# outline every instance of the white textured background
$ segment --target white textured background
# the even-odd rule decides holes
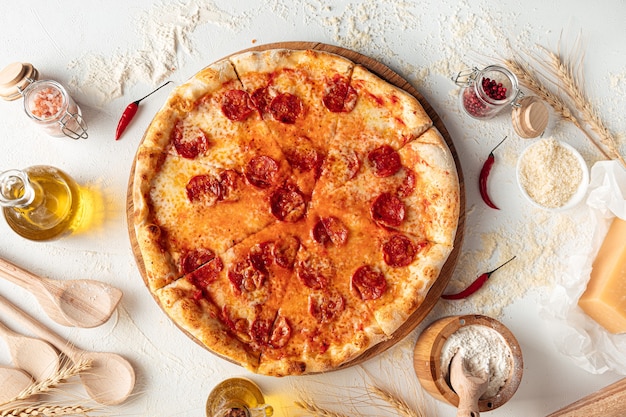
[[[109,282],[124,291],[123,303],[111,322],[91,330],[61,328],[45,317],[31,295],[7,282],[0,282],[0,292],[83,349],[118,352],[129,359],[137,369],[137,388],[131,401],[105,411],[110,415],[139,416],[200,416],[209,391],[218,382],[230,376],[246,375],[258,383],[277,408],[276,415],[305,415],[290,404],[302,391],[330,408],[355,415],[339,403],[358,408],[363,415],[387,415],[362,396],[362,387],[372,375],[378,385],[395,390],[411,404],[426,403],[432,415],[455,416],[455,408],[420,397],[418,382],[412,371],[412,351],[419,329],[389,351],[360,367],[318,376],[278,379],[251,375],[201,349],[173,326],[145,290],[131,253],[125,217],[125,198],[130,166],[142,133],[168,93],[163,90],[142,103],[137,116],[119,143],[112,139],[122,109],[166,79],[181,83],[204,66],[235,51],[266,43],[295,40],[324,42],[350,48],[381,61],[410,81],[439,113],[457,148],[466,180],[467,222],[461,260],[453,279],[466,282],[515,252],[520,259],[506,272],[494,276],[484,294],[457,307],[438,305],[425,323],[447,314],[478,313],[494,316],[512,330],[522,346],[525,362],[523,382],[513,400],[489,416],[543,416],[620,378],[612,371],[596,376],[579,368],[555,349],[555,335],[540,313],[540,304],[563,275],[571,255],[588,249],[593,231],[586,208],[551,216],[534,210],[520,197],[513,173],[517,154],[529,143],[515,137],[506,114],[488,122],[473,121],[457,110],[457,91],[449,76],[467,67],[482,66],[519,54],[537,54],[536,45],[581,58],[587,94],[611,130],[623,141],[626,101],[626,2],[614,0],[594,4],[582,1],[497,1],[477,0],[465,1],[379,2],[375,0],[334,2],[278,0],[152,2],[148,0],[126,1],[38,1],[5,3],[0,21],[0,67],[15,61],[33,62],[43,76],[64,83],[80,104],[89,126],[89,139],[81,142],[46,137],[27,119],[18,102],[0,102],[0,170],[46,163],[63,169],[81,183],[92,187],[103,197],[102,222],[90,232],[49,243],[28,242],[13,233],[4,222],[0,222],[0,256],[34,272],[58,279],[86,277]],[[490,149],[506,134],[511,137],[500,149],[489,186],[500,211],[489,210],[480,200],[476,184],[478,172]],[[576,129],[553,120],[549,133],[578,147],[590,166],[600,157]],[[9,354],[0,343],[0,364],[9,364]],[[0,317],[9,327],[26,332],[15,324]]]

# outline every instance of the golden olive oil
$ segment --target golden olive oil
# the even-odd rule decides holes
[[[31,192],[35,195],[27,205],[7,206],[3,207],[3,213],[8,224],[16,233],[30,240],[40,241],[56,239],[71,233],[79,228],[83,219],[86,210],[84,202],[81,196],[81,189],[75,181],[64,172],[56,168],[48,166],[36,166],[23,169],[29,180],[20,186],[14,186],[3,191],[6,198],[20,199],[25,193]],[[29,186],[33,190],[28,190]]]
[[[215,387],[210,394],[207,400],[206,407],[206,417],[247,417],[264,416],[269,417],[273,415],[273,409],[271,406],[264,404],[264,397],[258,386],[248,379],[242,378],[231,378],[221,382]]]

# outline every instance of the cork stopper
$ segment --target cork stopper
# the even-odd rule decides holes
[[[548,123],[549,115],[547,107],[541,100],[534,96],[528,96],[519,101],[519,107],[515,108],[512,113],[512,121],[514,129],[519,136],[523,138],[535,138],[541,135],[545,129]]]
[[[37,80],[39,74],[32,64],[15,62],[10,64],[1,70],[0,71],[0,97],[5,100],[12,101],[21,97],[20,91],[23,91],[31,82],[31,80]]]

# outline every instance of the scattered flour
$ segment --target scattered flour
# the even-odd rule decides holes
[[[128,85],[139,82],[144,82],[154,86],[161,83],[177,69],[179,48],[189,55],[196,51],[190,35],[201,25],[209,23],[235,32],[250,20],[250,14],[246,13],[235,16],[222,11],[210,0],[190,0],[186,2],[161,3],[146,11],[137,18],[135,31],[142,40],[142,45],[139,49],[123,51],[110,56],[87,54],[71,62],[68,67],[81,73],[70,80],[70,85],[103,104],[121,96]]]
[[[487,390],[480,398],[486,399],[493,398],[505,384],[511,374],[512,360],[512,354],[503,337],[496,331],[486,326],[480,325],[469,325],[459,329],[448,338],[442,348],[441,357],[441,366],[443,377],[448,380],[451,360],[458,351],[462,356],[465,369],[471,376],[481,377],[488,373],[489,379]]]

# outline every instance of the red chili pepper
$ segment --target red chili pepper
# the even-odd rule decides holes
[[[473,282],[465,289],[458,293],[452,294],[445,294],[440,297],[447,300],[456,300],[463,299],[471,295],[480,289],[492,274],[499,269],[513,260],[517,256],[513,256],[513,257],[493,270],[482,274]]]
[[[116,131],[115,140],[119,140],[122,134],[125,130],[136,114],[139,106],[140,102],[160,89],[173,81],[168,81],[151,92],[142,98],[131,103],[127,106],[122,115],[118,123]]]
[[[494,147],[490,153],[487,159],[484,163],[480,173],[479,180],[479,186],[480,194],[484,202],[490,207],[494,209],[500,209],[492,202],[488,192],[487,183],[490,172],[493,165],[495,161],[494,152],[500,144],[502,144],[507,137],[506,135],[503,140]]]

